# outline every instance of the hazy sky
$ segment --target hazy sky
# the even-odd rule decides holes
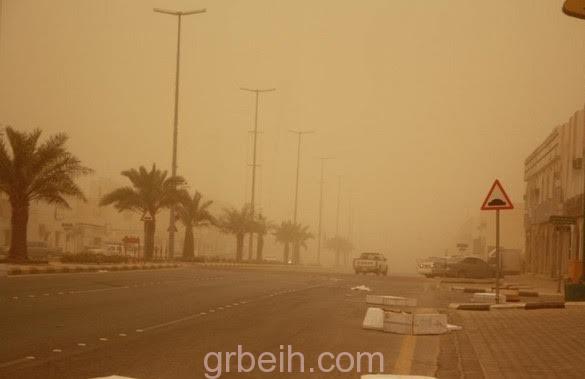
[[[441,252],[454,244],[453,238],[467,216],[476,216],[486,191],[497,176],[508,189],[513,201],[520,202],[524,191],[523,160],[551,131],[585,103],[585,22],[562,15],[562,0],[506,0],[483,2],[464,0],[248,0],[244,1],[196,0],[3,0],[0,52],[0,123],[23,129],[39,127],[50,133],[65,131],[71,136],[70,148],[101,177],[116,177],[122,169],[154,163],[170,169],[176,19],[151,12],[154,6],[180,9],[207,8],[208,13],[184,18],[179,145],[179,172],[208,197],[238,206],[250,197],[250,129],[253,125],[253,97],[238,87],[276,87],[278,91],[261,97],[260,114],[261,127],[259,200],[266,216],[277,221],[292,216],[297,141],[288,129],[311,129],[317,132],[304,138],[301,172],[300,220],[316,228],[319,191],[319,155],[337,157],[326,165],[326,232],[334,233],[338,175],[342,175],[342,231],[347,230],[349,196],[355,213],[355,233],[360,248],[390,249],[390,258],[404,266],[415,257]]]

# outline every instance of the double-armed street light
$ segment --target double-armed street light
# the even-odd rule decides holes
[[[250,212],[251,220],[254,220],[255,214],[255,200],[256,178],[257,156],[257,136],[259,132],[258,129],[258,120],[259,98],[259,94],[262,93],[271,92],[276,90],[275,88],[261,89],[254,89],[246,88],[242,87],[241,90],[250,92],[255,93],[255,116],[254,120],[253,141],[253,151],[252,174],[252,186],[251,191]],[[253,255],[253,232],[250,232],[249,239],[249,260],[251,260]]]
[[[153,11],[159,13],[178,17],[177,18],[177,39],[176,62],[175,82],[174,105],[173,137],[172,150],[172,168],[171,172],[173,177],[177,175],[177,144],[178,132],[179,110],[179,89],[180,67],[181,35],[182,17],[187,16],[204,13],[206,13],[206,9],[193,10],[189,11],[177,11],[158,8],[154,8]],[[175,223],[175,207],[170,207],[170,218],[168,231],[169,235],[168,254],[171,259],[174,255],[175,235],[176,230]]]

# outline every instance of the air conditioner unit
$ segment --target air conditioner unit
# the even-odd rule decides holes
[[[581,157],[577,158],[574,158],[573,161],[573,169],[582,169],[583,165],[583,158]]]

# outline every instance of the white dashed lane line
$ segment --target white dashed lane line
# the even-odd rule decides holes
[[[178,319],[137,329],[135,329],[135,333],[141,333],[169,326],[215,313],[216,311],[226,310],[232,307],[248,304],[255,301],[259,301],[268,297],[300,291],[304,289],[295,289],[296,290],[283,291],[268,295],[263,295],[249,301],[247,300],[243,300],[215,308],[210,309],[206,312],[201,312]],[[34,356],[29,356],[11,361],[0,363],[0,368],[3,368],[19,364],[36,359]],[[52,353],[61,353],[64,351],[58,347],[51,350]],[[97,339],[105,343],[111,340],[105,337],[101,337]],[[87,346],[87,344],[83,342],[78,342],[76,345],[81,348]],[[119,333],[118,337],[126,337],[127,333]],[[305,290],[314,288],[318,286],[315,286],[304,288]],[[82,293],[79,291],[70,291],[74,293]],[[49,296],[49,294],[42,294],[45,296]],[[59,292],[58,294],[63,294],[63,292]],[[16,296],[12,298],[19,299]],[[120,288],[124,287],[116,287],[116,289]],[[94,293],[98,291],[90,291]]]
[[[103,288],[83,290],[74,290],[60,291],[53,293],[31,294],[21,297],[17,296],[13,296],[5,299],[17,300],[24,298],[30,298],[28,299],[38,298],[42,296],[46,297],[53,296],[84,294],[93,293],[112,291],[123,289],[138,288],[159,285],[179,281],[196,280],[194,281],[205,280],[211,280],[220,279],[223,277],[199,277],[186,279],[164,281],[139,283],[137,284]],[[0,301],[5,300],[0,298]]]

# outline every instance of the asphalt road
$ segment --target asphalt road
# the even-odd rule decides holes
[[[0,378],[92,378],[116,374],[139,379],[159,379],[204,378],[205,372],[217,375],[218,371],[205,371],[204,358],[210,352],[228,352],[237,350],[238,345],[257,356],[264,351],[277,355],[289,347],[304,354],[306,373],[262,373],[257,369],[249,373],[222,372],[220,378],[358,378],[356,371],[323,373],[316,368],[317,357],[324,352],[340,353],[381,352],[384,358],[384,373],[393,372],[434,375],[439,348],[439,336],[410,337],[361,329],[365,309],[365,293],[349,290],[354,285],[365,284],[378,293],[417,297],[422,307],[445,308],[449,300],[436,290],[436,282],[419,277],[397,276],[383,277],[325,273],[282,272],[265,270],[184,268],[167,270],[63,274],[20,277],[0,277]],[[238,369],[233,360],[229,366],[232,371]],[[209,361],[212,369],[216,367],[216,358]],[[349,361],[345,357],[339,361],[346,367]]]

